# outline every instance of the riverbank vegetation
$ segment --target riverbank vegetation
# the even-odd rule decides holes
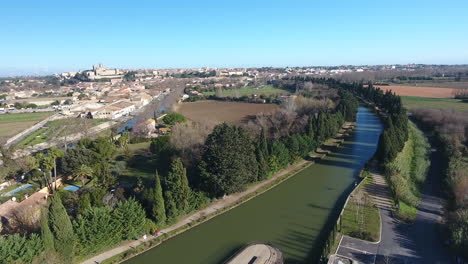
[[[468,118],[465,113],[453,110],[443,110],[435,109],[421,108],[412,110],[416,120],[426,127],[434,131],[436,137],[439,141],[442,152],[443,176],[443,187],[449,200],[449,204],[446,219],[450,242],[451,247],[460,255],[468,259]]]
[[[430,150],[430,146],[424,134],[411,122],[409,122],[409,135],[404,147],[401,152],[399,152],[394,160],[386,163],[384,166],[384,173],[388,180],[391,189],[396,199],[398,216],[402,219],[410,221],[416,217],[417,209],[421,196],[421,189],[426,179],[428,169],[430,164],[428,156]]]

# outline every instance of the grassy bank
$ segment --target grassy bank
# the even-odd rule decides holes
[[[365,190],[367,185],[372,184],[372,177],[366,177],[350,198],[344,209],[341,221],[341,233],[348,236],[374,242],[378,241],[380,236],[380,217],[378,208],[373,205],[368,194]]]
[[[409,134],[408,139],[403,149],[397,156],[395,160],[385,165],[385,175],[396,200],[398,207],[397,215],[403,220],[411,221],[415,218],[421,194],[420,193],[421,187],[425,180],[430,162],[428,156],[430,150],[430,146],[424,134],[411,122],[409,122]]]

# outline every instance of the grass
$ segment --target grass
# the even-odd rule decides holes
[[[28,128],[42,120],[54,114],[54,112],[41,112],[39,113],[27,113],[5,114],[0,114],[0,137],[10,137]]]
[[[341,232],[342,234],[357,238],[374,242],[379,241],[380,231],[380,219],[379,210],[371,202],[370,198],[365,191],[365,185],[372,183],[372,177],[367,177],[350,198],[343,212],[341,220]]]
[[[455,109],[455,110],[468,112],[468,103],[463,102],[463,101],[458,99],[438,98],[430,98],[410,96],[401,96],[404,105],[409,109],[420,107],[434,108],[443,109]]]
[[[414,219],[421,197],[420,190],[426,178],[430,163],[428,158],[430,146],[422,131],[421,131],[411,122],[409,122],[409,137],[402,151],[397,156],[395,160],[390,163],[385,165],[385,173],[389,181],[390,186],[399,205],[399,208],[397,214],[403,220],[410,220]]]
[[[66,125],[71,120],[67,119],[58,119],[60,120],[55,120],[47,122],[43,127],[33,132],[21,140],[17,145],[18,148],[23,148],[29,146],[31,146],[45,142],[53,138],[54,136],[54,132],[58,130],[62,126]],[[95,126],[107,121],[109,119],[89,119],[90,126]]]
[[[128,148],[122,148],[116,156],[115,160],[123,160],[127,162],[127,166],[119,178],[119,183],[135,183],[138,177],[149,179],[153,177],[156,170],[157,165],[152,154],[149,151],[150,142],[142,142],[144,143],[128,144]]]
[[[258,95],[262,95],[283,94],[290,94],[290,92],[286,90],[275,88],[273,86],[267,85],[268,86],[254,87],[249,86],[236,89],[223,89],[222,92],[222,96],[225,97],[229,97],[227,96],[233,97],[237,95],[240,96],[246,96],[255,94]],[[211,95],[215,95],[215,91],[210,91],[208,92],[203,92],[203,94],[207,96]]]
[[[399,201],[398,205],[397,216],[400,219],[407,222],[413,221],[416,217],[417,212],[417,208],[411,206],[402,201]]]

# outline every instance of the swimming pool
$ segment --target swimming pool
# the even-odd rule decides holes
[[[30,184],[26,184],[9,192],[3,195],[6,196],[10,196],[24,189],[32,187],[32,185]]]
[[[71,185],[66,187],[65,186],[64,190],[72,191],[74,192],[81,188],[80,186]]]

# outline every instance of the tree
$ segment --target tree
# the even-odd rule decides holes
[[[186,171],[180,158],[176,158],[171,165],[171,171],[168,173],[171,174],[173,179],[178,178],[177,182],[179,186],[176,189],[172,190],[176,197],[176,201],[177,209],[181,212],[186,212],[188,208],[188,201],[190,196],[191,190],[189,186],[188,181],[186,174]]]
[[[52,233],[50,229],[49,223],[48,208],[42,208],[41,211],[41,236],[45,250],[49,252],[53,252],[55,251],[54,242],[54,238]]]
[[[172,222],[177,218],[178,214],[178,212],[174,196],[173,196],[172,192],[168,191],[164,191],[164,195],[166,214],[166,218],[168,222]]]
[[[165,191],[171,193],[170,197],[174,202],[177,213],[174,215],[177,215],[185,211],[188,207],[188,200],[190,193],[190,189],[188,185],[188,181],[186,177],[186,171],[184,167],[180,158],[176,158],[178,159],[173,160],[171,164],[170,170],[168,174],[164,179],[163,184]]]
[[[255,154],[255,147],[246,130],[238,126],[223,123],[215,127],[213,131],[208,137],[205,145],[206,149],[199,167],[200,167],[201,177],[205,191],[212,196],[221,196],[242,190],[246,183],[257,181],[258,167]]]
[[[122,231],[122,225],[114,219],[110,208],[106,207],[90,207],[77,217],[76,221],[74,221],[74,228],[78,242],[77,251],[82,255],[87,255],[91,253],[95,253],[112,246],[121,241]]]
[[[103,188],[106,189],[114,187],[117,181],[117,179],[115,175],[111,172],[111,168],[109,163],[106,161],[102,161],[104,162],[98,163],[94,166],[94,171],[96,175],[98,185]]]
[[[129,143],[130,139],[130,135],[128,131],[124,131],[121,135],[117,141],[117,142],[120,147],[124,147],[125,146]]]
[[[128,71],[130,72],[126,72],[123,77],[124,80],[130,82],[132,82],[136,80],[136,72],[134,71]]]
[[[289,159],[290,157],[289,152],[285,145],[280,141],[275,141],[271,146],[271,153],[269,163],[272,170],[276,172],[277,171],[285,167],[289,164]]]
[[[63,157],[64,153],[64,152],[60,150],[53,146],[48,150],[47,154],[53,161],[54,179],[54,185],[55,191],[57,188],[56,184],[57,180],[57,159]]]
[[[186,120],[185,116],[179,113],[174,112],[169,114],[168,114],[163,117],[164,124],[165,123],[171,126],[176,124],[178,123],[182,123],[186,121]]]
[[[75,249],[75,238],[71,221],[61,200],[60,195],[54,195],[51,200],[48,217],[49,219],[49,226],[54,238],[54,247],[56,251],[61,257],[65,262],[72,262],[74,257]]]
[[[115,144],[108,138],[104,137],[99,137],[91,143],[89,148],[98,154],[100,158],[105,159],[103,160],[108,160],[112,158],[116,150]]]
[[[40,236],[36,234],[26,235],[14,234],[7,236],[0,236],[0,263],[31,263],[43,250],[42,242]]]
[[[112,214],[115,220],[116,221],[121,224],[122,236],[123,240],[135,239],[139,237],[144,233],[144,230],[146,217],[144,209],[141,206],[134,198],[131,198],[126,201],[118,201],[117,205]]]
[[[269,155],[268,148],[268,144],[264,130],[262,129],[259,136],[257,143],[256,150],[256,155],[258,166],[258,178],[259,180],[267,178],[269,174],[270,170],[269,164],[268,163]]]
[[[84,164],[83,164],[73,173],[75,178],[80,180],[82,182],[82,186],[85,186],[85,181],[93,176],[94,173],[92,168]]]
[[[55,162],[51,156],[47,156],[42,153],[40,153],[36,155],[36,157],[39,163],[40,167],[44,172],[44,180],[49,189],[52,194],[54,191],[50,181],[51,175],[51,171],[54,167]]]
[[[83,165],[88,165],[86,166],[92,167],[99,160],[97,154],[93,151],[81,146],[76,146],[76,147],[68,149],[65,153],[64,157],[61,160],[61,164],[60,168],[61,168],[63,174],[67,175],[71,175],[79,168]]]
[[[163,192],[159,175],[157,170],[155,174],[154,184],[154,188],[149,188],[145,190],[143,196],[148,208],[148,210],[156,223],[160,225],[164,225],[166,221],[165,202],[164,204]]]
[[[172,145],[170,141],[170,135],[162,135],[164,136],[159,136],[153,139],[152,140],[150,146],[150,151],[154,154],[157,161],[158,169],[160,171],[166,172],[168,169],[168,165],[172,162],[170,162],[175,152],[175,150]]]

